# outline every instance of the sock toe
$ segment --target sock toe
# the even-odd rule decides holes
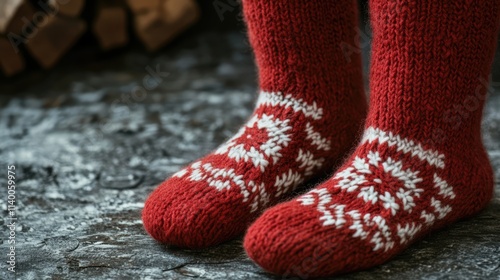
[[[266,211],[250,228],[245,239],[244,245],[248,254],[255,262],[268,271],[280,275],[303,278],[330,276],[368,268],[381,264],[400,253],[417,240],[429,233],[454,222],[468,212],[478,212],[487,202],[490,196],[483,196],[477,205],[470,203],[471,199],[478,196],[478,189],[469,186],[480,186],[485,190],[492,190],[492,173],[485,174],[484,178],[471,180],[467,175],[461,179],[458,175],[451,176],[446,168],[448,163],[452,167],[461,165],[466,170],[477,169],[476,165],[465,166],[461,161],[432,150],[424,150],[420,143],[374,128],[368,128],[359,147],[332,178],[310,191],[289,202],[277,206]]]
[[[221,194],[211,188],[207,188],[204,181],[196,184],[175,178],[171,178],[159,186],[146,201],[142,214],[143,223],[146,230],[153,238],[162,243],[175,246],[196,249],[212,246],[237,236],[244,230],[247,224],[241,221],[246,209],[241,209],[242,207],[231,207],[238,204],[241,198],[230,192],[225,194],[225,199],[221,199]]]
[[[268,210],[249,228],[244,240],[244,248],[251,259],[264,269],[269,272],[286,277],[297,277],[304,279],[329,276],[370,267],[377,263],[382,263],[387,259],[373,252],[373,248],[362,241],[351,237],[350,228],[345,228],[334,230],[328,229],[323,226],[318,212],[307,208],[301,207],[297,201],[291,201],[279,205]],[[353,259],[361,260],[366,256],[371,256],[367,261],[352,262]]]
[[[335,253],[331,248],[331,239],[324,240],[316,233],[323,230],[321,226],[317,221],[319,217],[317,212],[298,206],[296,201],[291,201],[279,205],[268,210],[250,226],[244,239],[244,248],[251,259],[264,269],[272,273],[285,276],[297,276],[302,278],[317,277],[319,272],[324,273],[324,269],[321,267],[325,260],[331,258],[331,255]]]

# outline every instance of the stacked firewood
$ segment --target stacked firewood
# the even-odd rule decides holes
[[[0,69],[7,76],[12,76],[24,70],[26,56],[32,56],[45,70],[53,67],[78,41],[87,30],[94,36],[101,49],[106,51],[122,47],[128,44],[132,32],[142,42],[148,51],[155,51],[169,43],[172,39],[197,21],[200,12],[195,0],[41,0],[0,0]],[[129,33],[129,25],[134,27]]]

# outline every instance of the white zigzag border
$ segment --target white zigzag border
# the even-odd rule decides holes
[[[323,115],[323,109],[317,106],[316,102],[314,102],[310,105],[301,99],[297,99],[293,98],[291,94],[285,95],[281,92],[271,92],[261,91],[258,98],[257,103],[257,108],[264,106],[280,106],[286,108],[292,108],[296,112],[302,112],[306,117],[310,117],[316,120],[322,119]]]
[[[365,132],[361,144],[363,144],[367,142],[370,143],[377,141],[381,144],[386,143],[390,146],[396,146],[397,151],[402,151],[413,156],[417,156],[421,161],[427,161],[431,165],[443,169],[445,166],[444,160],[445,156],[437,151],[424,149],[421,144],[417,144],[415,141],[396,135],[391,132],[386,132],[380,129],[372,127],[368,127]]]

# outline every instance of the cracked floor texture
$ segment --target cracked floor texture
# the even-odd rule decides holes
[[[154,55],[148,55],[139,49],[130,49],[120,53],[94,59],[79,55],[50,72],[35,71],[12,80],[0,80],[0,168],[0,186],[6,186],[6,165],[15,163],[17,176],[17,279],[278,279],[260,269],[247,258],[241,246],[241,239],[202,251],[168,249],[152,240],[143,230],[140,215],[144,200],[157,184],[189,162],[208,152],[234,133],[249,115],[256,97],[256,78],[251,51],[243,33],[233,31],[197,33],[182,37],[167,49]],[[500,186],[496,185],[497,195],[486,210],[474,219],[463,221],[424,239],[387,264],[366,271],[344,275],[341,279],[500,279]],[[492,93],[487,103],[483,125],[483,135],[498,179],[500,175],[500,94]],[[15,279],[5,270],[7,232],[5,222],[0,220],[2,228],[0,255],[2,262],[1,279]],[[5,198],[7,191],[2,187],[1,203],[3,218],[7,215]],[[500,81],[500,62],[495,62],[493,80]],[[155,79],[143,80],[150,72],[160,70]]]

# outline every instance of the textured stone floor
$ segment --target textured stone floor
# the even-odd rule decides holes
[[[143,230],[140,218],[140,212],[147,194],[161,181],[184,165],[209,151],[233,133],[249,114],[255,98],[256,86],[255,72],[250,51],[242,33],[230,32],[224,34],[206,33],[186,37],[164,52],[149,56],[138,50],[131,50],[89,62],[76,58],[48,73],[34,72],[13,80],[0,80],[0,175],[2,217],[6,217],[6,166],[13,163],[16,167],[18,217],[16,254],[18,262],[16,279],[275,279],[256,266],[244,255],[240,240],[202,251],[168,249],[154,242]],[[500,279],[500,186],[497,184],[497,196],[486,210],[476,218],[458,223],[423,240],[387,264],[367,271],[345,275],[343,279]],[[500,94],[494,92],[488,101],[483,128],[485,141],[498,178],[500,173]],[[0,220],[2,228],[0,254],[1,264],[0,279],[15,279],[5,268],[7,232],[4,221]],[[156,68],[161,72],[152,79],[147,75]],[[137,90],[137,86],[148,89]]]

